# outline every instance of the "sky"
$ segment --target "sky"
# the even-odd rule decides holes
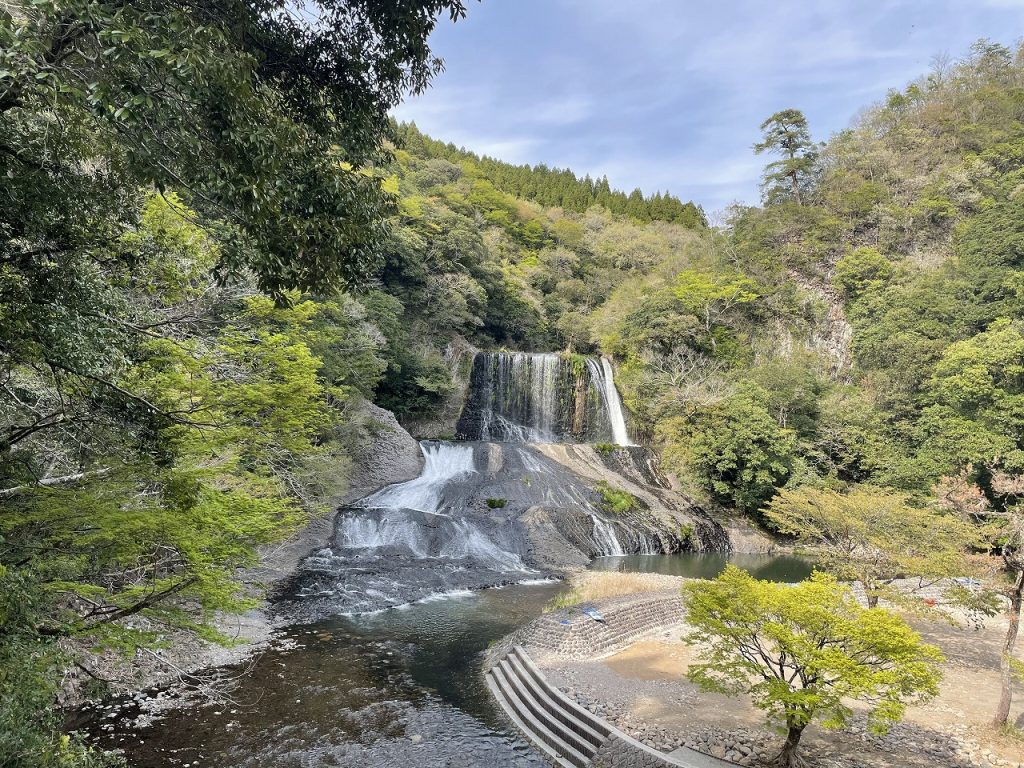
[[[979,37],[1012,46],[1024,35],[1024,0],[593,0],[467,0],[468,18],[452,25],[445,16],[430,39],[434,52],[445,60],[445,69],[425,94],[408,99],[393,112],[399,120],[413,120],[429,136],[510,162],[569,167],[579,174],[607,175],[613,186],[628,191],[639,186],[646,193],[662,190],[699,203],[711,214],[734,202],[758,203],[760,173],[768,158],[752,154],[762,120],[780,109],[797,108],[806,114],[814,138],[822,139],[851,125],[859,112],[929,70],[936,56],[963,57]]]

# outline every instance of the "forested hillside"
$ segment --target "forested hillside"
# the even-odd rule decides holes
[[[684,203],[669,193],[656,192],[645,196],[641,189],[636,188],[629,194],[611,187],[607,176],[594,180],[588,175],[580,178],[570,169],[549,168],[543,164],[534,166],[524,165],[518,166],[490,157],[482,157],[450,143],[446,144],[424,135],[412,124],[402,124],[395,132],[402,146],[413,154],[430,159],[443,159],[472,169],[473,174],[481,176],[503,191],[544,205],[581,213],[595,205],[642,222],[655,220],[679,223],[691,228],[707,227],[707,222],[703,210],[691,201]]]
[[[570,171],[513,166],[456,149],[389,120],[387,111],[439,70],[424,42],[439,13],[461,16],[460,2],[357,2],[319,30],[259,3],[82,3],[26,2],[0,14],[0,477],[0,754],[36,755],[18,765],[91,765],[101,758],[58,735],[50,710],[64,669],[84,647],[153,647],[170,627],[205,633],[210,613],[249,605],[234,577],[261,544],[282,539],[339,492],[345,481],[345,431],[354,401],[364,396],[409,421],[437,409],[454,387],[444,350],[457,337],[483,348],[601,352],[614,359],[635,426],[701,501],[756,516],[783,486],[907,494],[907,504],[938,503],[998,519],[1024,490],[1024,53],[981,42],[965,61],[934,72],[866,112],[854,127],[819,145],[806,136],[798,113],[766,124],[765,152],[783,151],[766,175],[765,206],[731,210],[727,227],[709,229],[700,207],[661,193],[624,192]],[[1004,527],[994,540],[1017,553],[1021,532]]]

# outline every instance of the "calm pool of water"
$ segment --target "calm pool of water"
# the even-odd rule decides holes
[[[780,582],[796,582],[806,579],[812,572],[813,562],[794,555],[729,554],[717,553],[680,553],[669,555],[633,555],[601,557],[594,560],[590,567],[594,570],[655,573],[692,578],[712,579],[719,575],[730,563],[745,570],[758,579]]]

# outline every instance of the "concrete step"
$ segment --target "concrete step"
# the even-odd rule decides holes
[[[561,727],[570,730],[582,743],[581,750],[590,757],[604,742],[608,734],[598,732],[580,717],[576,707],[568,706],[571,700],[561,700],[550,695],[549,691],[532,676],[522,658],[513,652],[501,663],[510,665],[518,678],[528,689],[536,701],[543,707],[550,718],[554,718]]]
[[[589,741],[577,732],[570,723],[565,722],[568,718],[565,714],[552,711],[557,709],[549,700],[544,702],[544,693],[529,685],[528,679],[525,681],[510,659],[507,658],[500,663],[499,667],[516,692],[519,698],[536,718],[566,743],[588,758],[592,757],[599,745]]]
[[[602,765],[621,764],[686,768],[737,768],[737,764],[682,747],[669,755],[648,747],[587,710],[564,694],[543,675],[523,648],[517,645],[488,673],[487,680],[492,692],[513,721],[560,768],[587,768],[595,756]]]
[[[508,700],[497,683],[493,674],[489,671],[486,676],[486,683],[492,695],[505,713],[511,720],[550,761],[559,768],[576,768],[573,763],[564,758],[536,735],[520,717],[517,710]]]
[[[559,689],[548,681],[536,666],[523,647],[516,645],[511,653],[530,676],[533,686],[540,689],[559,705],[563,711],[571,714],[575,720],[587,726],[600,739],[596,743],[601,744],[612,731],[611,726],[603,719],[594,714],[570,698]]]
[[[528,702],[523,700],[519,689],[509,680],[501,666],[492,668],[490,673],[505,699],[522,723],[520,726],[535,743],[543,743],[571,765],[580,768],[586,768],[590,762],[590,758],[568,743],[534,715],[533,709]]]

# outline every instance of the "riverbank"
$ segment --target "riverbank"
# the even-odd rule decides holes
[[[621,639],[614,643],[603,637],[590,643],[587,622],[575,611],[549,613],[513,635],[524,644],[550,681],[579,703],[643,743],[667,753],[682,746],[752,766],[767,766],[780,749],[783,738],[765,727],[763,714],[744,699],[703,692],[685,677],[695,651],[680,639],[687,631],[684,606],[677,596],[684,579],[672,576],[587,572],[574,578],[575,599],[598,609]],[[940,695],[926,706],[909,708],[905,719],[883,738],[867,734],[863,707],[854,704],[855,717],[849,727],[837,732],[809,726],[802,748],[811,765],[833,768],[870,768],[1000,766],[1023,766],[1024,743],[992,730],[989,724],[998,684],[999,647],[1006,630],[1005,618],[989,619],[981,629],[962,629],[941,621],[910,620],[926,641],[939,646],[947,657]],[[633,627],[628,618],[644,616],[644,605],[649,606],[647,627]],[[555,635],[570,636],[575,622],[579,641],[555,643]],[[1018,701],[1010,717],[1024,717],[1024,704]],[[664,610],[675,598],[677,610]]]

